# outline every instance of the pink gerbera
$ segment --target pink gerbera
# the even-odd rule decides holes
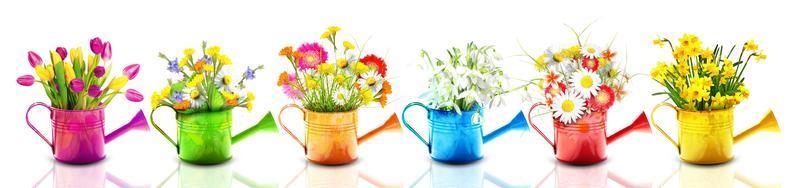
[[[327,53],[322,46],[315,42],[316,43],[306,43],[301,45],[297,50],[302,55],[297,59],[298,65],[300,70],[312,69],[316,69],[318,65],[327,61]]]
[[[292,85],[294,84],[285,84],[281,87],[283,87],[283,92],[291,99],[296,100],[302,97],[303,97],[303,93],[297,88]]]

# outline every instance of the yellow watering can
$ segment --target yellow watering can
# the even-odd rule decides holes
[[[661,103],[654,108],[650,117],[653,117],[652,125],[677,148],[681,159],[689,163],[698,164],[715,164],[724,163],[730,161],[733,157],[732,149],[733,145],[761,131],[776,132],[781,132],[776,119],[771,109],[767,114],[759,123],[735,136],[733,134],[733,108],[721,110],[703,111],[689,111],[678,108],[669,103]],[[659,126],[655,123],[653,113],[661,107],[669,107],[676,111],[679,131],[678,138],[678,143],[674,140]]]

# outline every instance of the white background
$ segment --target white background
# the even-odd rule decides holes
[[[417,186],[449,185],[495,187],[504,185],[553,187],[577,179],[599,186],[689,186],[716,187],[762,185],[798,187],[795,157],[798,153],[797,79],[797,4],[755,1],[630,1],[525,1],[521,2],[499,1],[297,1],[251,2],[192,1],[176,2],[154,1],[53,1],[7,1],[0,5],[0,58],[4,92],[0,92],[5,108],[2,119],[7,121],[0,134],[3,152],[0,156],[0,183],[6,187],[51,186],[65,182],[89,183],[113,176],[132,186],[181,186],[242,187],[251,179],[250,186],[283,186],[298,187],[330,183],[345,186],[373,187],[378,186]],[[735,133],[753,125],[770,108],[774,110],[783,132],[779,134],[760,134],[736,146],[734,160],[727,164],[712,166],[696,166],[681,162],[674,147],[659,135],[633,134],[610,146],[608,161],[593,166],[577,167],[560,164],[554,160],[552,149],[535,133],[512,133],[485,146],[485,159],[474,164],[458,166],[445,165],[430,161],[423,145],[407,131],[380,136],[359,148],[360,160],[350,165],[327,167],[307,163],[300,148],[285,134],[260,134],[233,147],[234,159],[222,165],[197,166],[180,163],[173,148],[156,132],[131,132],[106,146],[107,158],[96,164],[81,166],[59,164],[53,160],[49,149],[24,123],[24,112],[30,103],[48,100],[39,87],[22,87],[11,81],[23,74],[34,74],[26,59],[26,52],[32,49],[48,61],[47,51],[59,46],[80,47],[89,52],[88,40],[96,36],[113,43],[114,74],[119,75],[123,64],[138,63],[142,65],[141,74],[127,85],[147,95],[143,103],[130,103],[119,96],[107,110],[107,133],[122,124],[139,109],[150,112],[149,95],[165,85],[166,63],[157,57],[159,51],[172,57],[180,55],[185,47],[199,48],[202,40],[221,47],[235,63],[238,73],[246,66],[266,65],[267,69],[257,73],[256,79],[248,84],[256,94],[255,110],[235,110],[234,133],[259,120],[262,115],[291,103],[274,84],[280,71],[287,69],[288,63],[276,53],[286,45],[298,46],[304,42],[318,41],[319,35],[330,25],[342,26],[341,38],[371,39],[366,51],[383,56],[389,65],[389,76],[395,91],[387,108],[363,108],[360,112],[360,133],[366,132],[415,99],[426,86],[425,74],[415,66],[422,63],[418,50],[427,49],[440,58],[449,46],[463,47],[468,41],[494,45],[505,58],[502,65],[513,78],[526,79],[535,77],[532,65],[516,55],[522,54],[518,42],[532,53],[539,54],[549,46],[562,47],[575,42],[565,24],[580,28],[591,22],[591,42],[603,46],[616,36],[614,47],[630,73],[640,73],[628,87],[629,96],[614,106],[609,115],[609,133],[620,129],[642,111],[647,111],[665,98],[649,96],[661,88],[647,76],[655,61],[670,61],[668,52],[650,44],[658,34],[676,40],[684,32],[697,34],[707,44],[739,45],[753,38],[768,55],[767,63],[751,64],[745,74],[752,96],[736,108]],[[508,95],[508,104],[488,112],[484,130],[493,130],[520,110],[527,110],[531,103],[520,101],[521,94]],[[155,118],[173,136],[175,130],[173,113],[163,110]],[[46,111],[40,109],[33,112],[34,123],[46,134],[50,133]],[[426,132],[424,115],[417,109],[409,115],[416,126]],[[658,113],[669,131],[675,134],[674,119],[666,110]],[[299,131],[300,118],[297,112],[284,115],[290,126]],[[106,187],[125,186],[106,181]],[[190,178],[203,173],[205,178]],[[544,128],[550,135],[553,128]]]

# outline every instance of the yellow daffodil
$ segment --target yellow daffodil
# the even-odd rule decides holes
[[[128,81],[128,78],[125,76],[121,76],[113,79],[111,81],[108,87],[109,89],[113,90],[118,91],[123,88]]]
[[[344,68],[348,65],[348,61],[347,60],[343,58],[338,58],[336,62],[337,62],[337,66],[340,68]]]
[[[654,39],[653,42],[654,45],[658,45],[660,47],[664,47],[664,41],[662,39],[658,38],[659,39]]]
[[[758,62],[765,60],[767,57],[767,55],[762,52],[764,51],[760,51],[760,52],[756,54],[755,59]]]
[[[720,71],[718,65],[715,63],[711,62],[707,62],[702,65],[703,69],[711,76],[715,76],[719,75]]]
[[[151,106],[152,108],[156,108],[159,105],[161,100],[163,99],[161,95],[157,92],[153,92],[153,94],[151,98]]]
[[[221,51],[221,47],[219,46],[211,46],[205,50],[206,55],[213,57],[217,57],[218,56],[220,51]]]
[[[324,32],[321,36],[320,39],[330,39],[331,37],[331,33],[328,31]]]
[[[232,63],[232,62],[228,56],[224,54],[223,54],[219,56],[219,62],[223,65],[231,65]]]
[[[676,68],[680,76],[687,76],[689,73],[690,68],[687,62],[686,61],[682,61],[680,62],[679,62]]]
[[[337,26],[332,26],[328,27],[328,32],[330,32],[330,33],[335,35],[341,28]]]
[[[353,50],[355,47],[352,43],[348,41],[344,41],[343,44],[343,45],[345,48],[345,50]]]
[[[194,54],[195,50],[196,49],[190,48],[186,48],[186,50],[185,48],[183,52],[185,56],[186,57],[190,57]]]
[[[754,41],[754,40],[750,39],[752,40],[750,40],[746,42],[745,41],[744,47],[746,50],[755,52],[756,51],[758,50],[758,46]]]
[[[324,64],[320,64],[317,69],[318,69],[319,73],[323,75],[330,75],[334,73],[335,69],[334,65],[327,63],[322,63]]]
[[[701,57],[702,57],[708,60],[708,61],[712,61],[710,60],[713,59],[713,51],[709,49],[706,49],[701,51]]]

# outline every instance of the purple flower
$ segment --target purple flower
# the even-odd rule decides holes
[[[139,102],[143,100],[143,97],[141,93],[133,89],[128,89],[125,95],[128,100],[134,102]]]
[[[180,68],[178,63],[178,59],[176,58],[173,60],[169,61],[167,70],[168,69],[171,72],[175,73],[179,73],[180,72]]]
[[[97,55],[102,54],[104,49],[104,45],[102,41],[99,37],[96,37],[90,40],[90,47],[92,52]]]
[[[248,65],[247,69],[244,74],[244,78],[247,80],[251,80],[255,78],[255,70],[251,69]]]
[[[70,80],[69,86],[72,91],[76,93],[78,93],[83,92],[85,85],[83,81],[79,78],[76,78],[71,81]]]
[[[101,56],[104,61],[109,61],[111,59],[112,55],[112,48],[110,43],[109,42],[105,42],[103,46],[104,50],[102,52]]]
[[[32,86],[35,81],[34,77],[31,75],[24,75],[17,78],[17,82],[19,85],[26,86]]]
[[[105,68],[102,66],[97,66],[93,71],[93,73],[96,78],[100,78],[104,76],[105,74]]]
[[[42,60],[40,56],[34,52],[33,51],[29,51],[28,54],[28,60],[31,66],[31,67],[35,67],[42,64]]]
[[[128,79],[132,80],[133,79],[137,76],[139,72],[140,66],[139,64],[133,64],[126,66],[123,70],[123,74],[128,77]]]
[[[176,91],[172,94],[171,99],[174,101],[182,101],[183,99],[183,95],[184,95],[182,91]]]
[[[99,97],[102,93],[99,86],[97,85],[91,85],[88,89],[88,95],[91,97],[95,98]]]
[[[65,59],[67,56],[67,52],[66,48],[62,47],[57,47],[56,50],[57,54],[58,53],[62,60],[66,60]]]

